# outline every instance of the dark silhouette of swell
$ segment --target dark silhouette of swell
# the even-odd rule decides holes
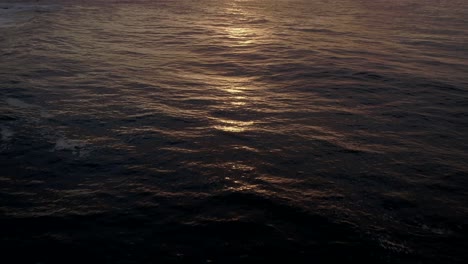
[[[56,216],[48,216],[25,218],[0,218],[2,229],[1,246],[5,257],[16,260],[15,263],[95,263],[99,262],[116,263],[182,263],[186,262],[195,263],[215,262],[228,263],[252,263],[276,261],[295,263],[337,263],[349,262],[368,263],[387,263],[391,253],[384,251],[348,224],[337,224],[324,217],[308,213],[302,209],[275,202],[252,194],[232,193],[212,197],[197,203],[186,205],[176,205],[172,207],[135,208],[128,212],[118,212],[60,217]],[[236,219],[222,219],[230,212],[236,212]],[[169,214],[173,217],[162,222],[163,216]]]

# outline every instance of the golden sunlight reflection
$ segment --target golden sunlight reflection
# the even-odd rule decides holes
[[[249,97],[245,93],[251,89],[246,86],[245,80],[232,80],[228,83],[224,83],[224,85],[220,86],[222,91],[225,92],[222,98],[224,104],[225,109],[236,108],[242,111],[242,109],[249,105]],[[215,117],[211,118],[217,123],[213,127],[213,128],[220,131],[236,133],[244,132],[252,128],[252,126],[256,123],[252,120],[239,120],[228,118],[221,118]]]
[[[242,106],[246,105],[246,102],[243,102],[238,101],[234,102],[231,102],[232,105],[237,106]]]
[[[257,185],[244,183],[239,181],[234,181],[235,184],[237,184],[239,185],[234,187],[232,186],[228,188],[228,189],[232,191],[245,191],[252,190],[256,189]]]
[[[227,88],[223,90],[225,91],[232,94],[237,94],[229,97],[229,103],[234,106],[245,106],[246,104],[247,98],[246,96],[238,95],[244,92],[244,88],[238,87],[234,87],[236,88]]]
[[[242,46],[254,43],[260,34],[259,29],[249,26],[248,22],[252,20],[257,18],[257,15],[249,12],[234,2],[232,5],[225,9],[225,15],[231,17],[231,22],[228,26],[221,28],[224,32],[229,38],[231,40],[235,41],[237,46]]]
[[[227,45],[235,52],[242,46],[255,43],[260,35],[259,29],[250,26],[249,21],[257,16],[250,13],[235,2],[231,2],[224,11],[225,15],[231,19],[230,23],[217,28],[229,38]],[[247,78],[219,76],[223,78],[212,79],[210,75],[211,80],[216,80],[217,86],[222,92],[222,99],[224,110],[233,109],[242,111],[245,108],[252,107],[250,94],[252,82]],[[246,120],[244,115],[242,121],[235,118],[223,117],[224,118],[215,117],[211,118],[215,121],[213,128],[220,131],[235,133],[240,133],[252,129],[255,124],[255,120]]]
[[[257,169],[253,166],[237,161],[232,162],[228,162],[222,165],[226,170],[232,172],[224,178],[227,184],[227,188],[231,190],[239,191],[243,191],[257,189],[257,185],[249,183],[248,178],[251,173]]]
[[[224,91],[235,94],[239,93],[243,93],[245,89],[246,88],[241,87],[233,86],[235,87],[231,87],[223,89]]]
[[[215,120],[217,120],[219,124],[214,126],[215,129],[227,132],[232,132],[236,133],[243,132],[249,129],[255,123],[252,121],[240,121],[236,120],[222,119],[218,118]]]
[[[229,27],[225,29],[230,39],[236,40],[239,45],[245,45],[253,43],[257,35],[255,30],[251,28],[243,27]]]

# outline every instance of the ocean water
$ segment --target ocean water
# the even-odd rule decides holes
[[[467,263],[468,225],[468,4],[463,0],[292,0],[54,1],[0,1],[0,250],[5,263],[257,263],[278,260],[284,263]]]

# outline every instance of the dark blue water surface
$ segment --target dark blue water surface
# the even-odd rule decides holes
[[[287,0],[59,1],[2,1],[0,5],[0,249],[5,263],[151,263],[182,262],[213,263],[262,263],[275,260],[285,263],[467,263],[468,222],[468,4],[461,0]]]

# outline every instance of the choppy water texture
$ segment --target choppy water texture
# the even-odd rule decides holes
[[[468,5],[462,0],[350,0],[322,1],[240,0],[198,1],[176,0],[172,1],[51,1],[0,3],[0,241],[2,256],[14,263],[158,263],[170,262],[245,263],[279,260],[285,263],[346,263],[359,262],[386,263],[465,263],[467,239],[468,107]]]

